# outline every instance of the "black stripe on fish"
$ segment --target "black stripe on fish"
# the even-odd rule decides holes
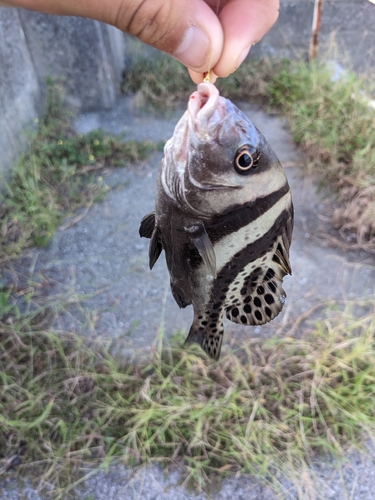
[[[206,224],[206,229],[210,239],[213,244],[229,234],[237,231],[255,221],[262,215],[275,205],[278,201],[290,191],[287,181],[282,187],[266,196],[258,198],[254,201],[239,205],[233,205],[227,209],[225,213],[213,218],[210,222]]]
[[[291,213],[287,210],[283,210],[277,218],[271,228],[262,236],[253,242],[247,245],[234,255],[229,262],[227,262],[218,275],[214,283],[211,295],[212,302],[216,302],[218,297],[222,296],[224,292],[227,293],[228,283],[235,281],[235,277],[249,264],[264,256],[273,250],[273,246],[279,237],[285,230],[288,225],[288,221],[291,217]]]
[[[205,224],[206,229],[210,242],[214,244],[229,235],[254,222],[271,208],[284,196],[290,191],[287,181],[282,187],[266,196],[251,202],[239,205],[231,205],[223,215],[214,217],[210,222]],[[155,227],[155,213],[151,212],[142,219],[139,232],[141,237],[151,238]],[[203,259],[198,247],[193,243],[186,250],[191,268],[194,269],[201,265]],[[162,247],[159,239],[155,233],[150,246],[150,268],[152,268],[160,254]],[[212,275],[214,275],[213,265],[210,265]]]
[[[247,245],[233,256],[221,270],[214,283],[209,304],[203,307],[205,311],[197,311],[186,342],[197,342],[213,359],[219,359],[223,335],[223,327],[222,318],[225,310],[229,319],[240,324],[263,324],[274,318],[282,309],[286,295],[281,285],[287,264],[280,265],[272,259],[285,239],[289,240],[291,234],[283,234],[292,229],[292,209],[282,211],[275,221],[272,227],[262,236],[255,241]]]
[[[216,251],[216,244],[222,239],[255,222],[260,217],[266,213],[286,195],[290,192],[287,181],[282,187],[266,196],[251,202],[240,205],[231,205],[230,212],[226,212],[225,215],[218,216],[205,223],[205,227],[209,238]],[[192,271],[200,267],[203,259],[198,250],[192,243],[184,249],[185,257],[189,261],[189,265]]]

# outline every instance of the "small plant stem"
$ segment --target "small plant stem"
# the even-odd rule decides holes
[[[314,14],[312,28],[312,32],[310,44],[309,55],[309,61],[315,60],[317,55],[318,41],[318,36],[320,28],[321,22],[321,17],[323,5],[323,0],[315,0],[314,9]]]

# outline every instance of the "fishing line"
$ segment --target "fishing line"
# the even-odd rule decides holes
[[[210,82],[211,74],[211,69],[210,69],[202,75],[204,76],[203,81],[203,82],[208,83]],[[220,5],[220,0],[217,0],[216,5],[216,13],[217,17],[218,17]],[[211,68],[212,59],[212,55],[211,53],[210,65],[209,63],[209,68]]]

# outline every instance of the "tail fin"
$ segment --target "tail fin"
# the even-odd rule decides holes
[[[217,324],[204,327],[200,325],[200,320],[194,321],[190,329],[189,334],[185,342],[187,344],[194,342],[198,343],[205,352],[213,359],[218,360],[220,356],[221,349],[224,330],[222,320],[220,319]]]

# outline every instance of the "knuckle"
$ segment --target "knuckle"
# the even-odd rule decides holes
[[[163,0],[156,1],[154,0],[142,0],[133,10],[130,14],[128,8],[125,14],[128,19],[124,30],[122,26],[123,30],[148,44],[155,46],[160,49],[169,52],[168,47],[169,42],[174,30],[169,4]]]

